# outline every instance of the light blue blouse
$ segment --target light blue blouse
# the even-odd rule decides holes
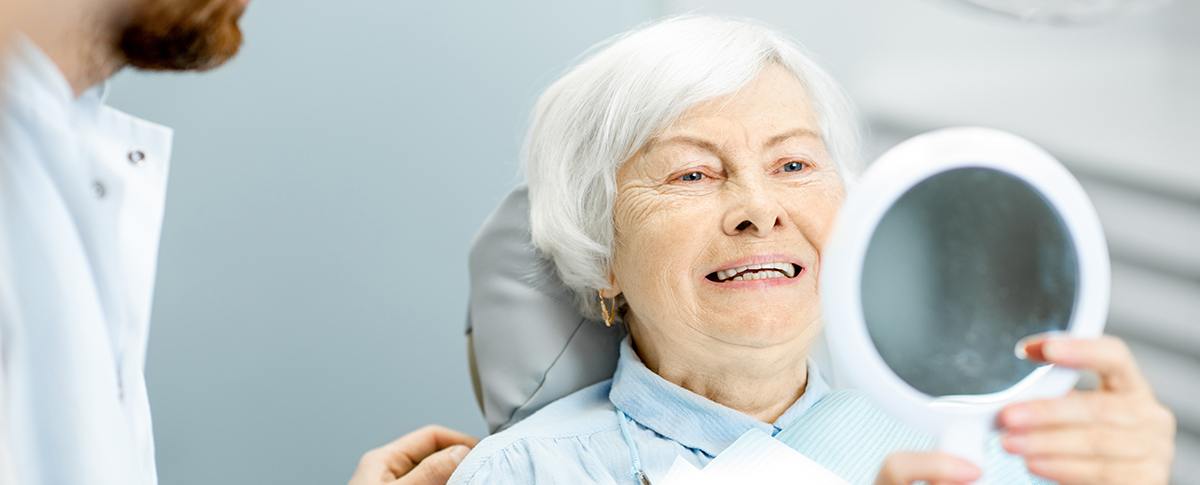
[[[808,366],[808,383],[804,394],[775,423],[769,424],[716,403],[661,378],[641,362],[627,337],[621,346],[620,356],[614,377],[581,390],[552,403],[509,429],[484,439],[465,459],[451,478],[449,484],[556,484],[561,483],[638,484],[633,472],[634,455],[631,440],[642,469],[651,483],[661,481],[678,455],[701,468],[748,430],[758,429],[786,443],[852,483],[872,483],[884,458],[893,451],[931,449],[934,439],[891,418],[856,391],[831,390],[811,361]],[[1038,483],[1029,476],[1019,459],[1006,454],[994,439],[988,453],[987,478],[994,483]]]

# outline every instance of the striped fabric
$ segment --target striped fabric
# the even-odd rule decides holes
[[[806,392],[775,423],[766,423],[711,401],[658,376],[642,363],[627,338],[622,343],[614,379],[593,385],[554,402],[506,430],[484,439],[461,463],[450,480],[450,485],[531,484],[637,484],[641,481],[634,469],[647,475],[651,483],[659,482],[680,456],[698,469],[705,466],[746,432],[755,429],[779,439],[853,484],[872,484],[883,461],[891,452],[930,449],[935,441],[892,418],[857,391],[831,390],[814,363],[809,362]],[[1028,475],[1019,459],[1008,456],[993,442],[988,453],[985,484],[1040,484]]]
[[[837,390],[828,394],[794,422],[785,426],[777,438],[853,484],[872,484],[883,460],[894,451],[928,450],[936,446],[933,437],[899,422],[880,409],[858,391]],[[1020,459],[1006,453],[1000,446],[997,435],[989,444],[986,455],[985,476],[979,483],[998,484],[1036,484],[1051,483],[1029,476]]]

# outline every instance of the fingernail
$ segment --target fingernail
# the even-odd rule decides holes
[[[456,462],[460,462],[469,452],[471,450],[465,446],[461,445],[456,445],[451,447],[448,453]]]
[[[1057,332],[1046,332],[1027,336],[1019,340],[1014,347],[1014,354],[1017,358],[1022,360],[1045,361],[1044,348],[1045,344],[1051,340]]]
[[[1042,343],[1043,336],[1039,334],[1025,337],[1019,340],[1016,344],[1014,349],[1014,353],[1017,358],[1023,360],[1037,359],[1041,357],[1039,345]]]

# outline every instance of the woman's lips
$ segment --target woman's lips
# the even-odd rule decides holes
[[[723,281],[705,277],[705,282],[709,285],[724,289],[761,289],[797,284],[808,271],[806,268],[796,265],[797,270],[793,276],[789,277],[776,270],[750,270],[751,273],[758,273],[752,277],[745,277],[746,273],[742,273],[742,277],[734,277]]]
[[[733,281],[752,279],[766,279],[774,277],[794,277],[802,269],[799,265],[789,262],[780,261],[745,265],[717,271],[709,274],[707,278],[712,281],[719,282]]]
[[[739,281],[769,279],[773,277],[785,277],[790,279],[799,275],[805,267],[800,258],[788,254],[776,253],[774,254],[761,254],[728,261],[715,268],[710,269],[704,277],[712,282],[723,283],[731,282],[734,278]]]
[[[796,283],[806,271],[805,266],[795,257],[784,254],[763,254],[726,262],[718,269],[707,274],[703,278],[711,284],[730,289],[753,288],[762,288],[786,285]]]

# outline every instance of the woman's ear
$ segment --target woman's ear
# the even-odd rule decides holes
[[[622,291],[614,273],[610,270],[608,274],[608,288],[600,290],[601,296],[604,298],[614,299],[622,293]]]

